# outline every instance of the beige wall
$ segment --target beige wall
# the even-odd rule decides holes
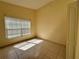
[[[67,17],[67,10],[68,4],[73,2],[73,0],[54,0],[54,1],[45,6],[41,8],[37,11],[37,33],[38,37],[42,37],[41,38],[49,40],[60,44],[64,44],[65,45],[66,44],[67,34],[67,20],[68,22]]]
[[[36,26],[35,21],[35,10],[24,8],[19,6],[13,5],[6,3],[0,1],[0,47],[5,45],[19,41],[25,39],[30,38],[35,36],[35,24]],[[9,16],[19,18],[25,19],[29,19],[32,23],[32,35],[25,36],[20,38],[12,39],[14,40],[9,39],[6,39],[5,36],[5,29],[4,25],[5,27],[4,22],[4,16]]]

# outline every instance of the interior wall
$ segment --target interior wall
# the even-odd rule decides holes
[[[72,3],[74,0],[54,0],[54,1],[37,10],[37,19],[36,17],[37,21],[36,20],[37,24],[37,28],[36,26],[37,30],[37,33],[38,37],[48,40],[54,42],[61,44],[62,44],[66,45],[67,33],[67,20],[68,22],[67,16],[67,12],[68,4]]]
[[[5,45],[9,44],[22,40],[30,38],[35,36],[35,24],[36,26],[35,19],[35,10],[30,9],[18,6],[10,4],[3,2],[0,1],[0,47]],[[32,32],[32,35],[30,35],[22,37],[17,38],[10,40],[12,39],[7,39],[5,36],[5,29],[4,16],[9,16],[17,18],[26,19],[30,20],[32,24],[32,30],[31,28]]]

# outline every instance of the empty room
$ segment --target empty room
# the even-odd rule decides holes
[[[78,15],[77,11],[78,13],[77,1],[75,0],[0,0],[0,59],[77,59],[79,58],[78,55],[79,55],[78,50],[78,41],[75,40],[78,39],[78,16],[76,15]]]

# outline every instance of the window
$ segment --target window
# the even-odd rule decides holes
[[[19,19],[10,17],[5,17],[5,24],[6,36],[8,38],[20,37],[26,35],[31,34],[31,22],[28,20]]]

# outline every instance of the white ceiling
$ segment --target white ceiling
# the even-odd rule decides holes
[[[28,8],[34,9],[38,9],[43,6],[53,1],[54,0],[0,0],[2,1],[10,3],[16,5],[22,6]]]

